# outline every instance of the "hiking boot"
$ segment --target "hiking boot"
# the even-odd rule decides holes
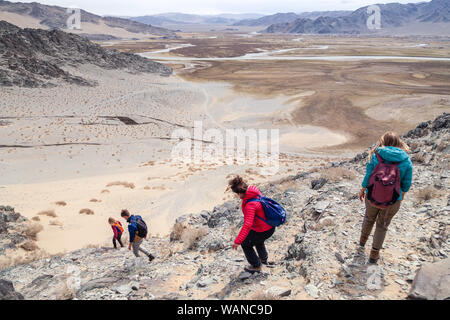
[[[376,264],[379,259],[379,249],[375,249],[373,247],[370,253],[369,259],[369,263],[374,264]]]
[[[274,266],[275,264],[274,262],[266,260],[260,259],[261,263],[266,266]]]
[[[368,239],[368,237],[366,236],[361,235],[360,239],[359,244],[361,247],[364,247]]]
[[[244,268],[245,271],[253,274],[253,273],[257,272],[261,272],[262,268],[261,266],[256,267],[252,266],[248,266]]]

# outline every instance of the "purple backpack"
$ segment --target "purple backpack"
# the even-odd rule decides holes
[[[396,202],[400,194],[400,174],[398,166],[398,163],[387,164],[377,152],[376,155],[378,163],[375,167],[369,179],[369,183],[367,197],[370,202],[376,207],[383,208],[387,208]]]

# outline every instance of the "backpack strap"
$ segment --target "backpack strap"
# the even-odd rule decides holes
[[[260,202],[261,197],[259,195],[258,198],[255,198],[247,200],[248,201],[244,204],[246,205],[251,202]],[[259,216],[255,213],[255,217],[256,217],[265,222],[266,224],[267,222],[267,221],[261,217]]]
[[[384,163],[384,159],[377,153],[379,152],[375,152],[377,159],[379,163]]]

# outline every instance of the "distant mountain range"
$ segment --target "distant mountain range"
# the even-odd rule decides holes
[[[235,26],[269,26],[273,24],[284,23],[289,23],[298,19],[306,18],[313,19],[317,18],[321,16],[334,17],[338,17],[348,15],[353,11],[325,11],[321,12],[317,11],[315,12],[305,12],[300,14],[291,12],[287,13],[279,13],[272,15],[265,16],[257,19],[247,19],[239,21],[233,24]]]
[[[0,20],[4,20],[22,27],[28,27],[31,22],[44,29],[65,29],[67,21],[70,15],[67,12],[67,8],[56,6],[43,5],[35,2],[31,3],[26,3],[3,1],[0,0]],[[103,17],[88,12],[80,9],[82,28],[92,36],[101,33],[109,34],[113,33],[118,34],[133,34],[140,35],[175,36],[174,32],[170,30],[118,17]],[[19,25],[21,23],[26,25]]]
[[[286,22],[275,23],[266,28],[263,32],[270,33],[296,33],[319,34],[349,34],[370,33],[366,23],[370,14],[367,13],[368,5],[346,15],[333,17],[324,15],[317,18],[300,18]],[[430,2],[425,2],[414,4],[401,4],[397,3],[383,4],[379,4],[381,16],[381,28],[394,28],[404,26],[408,24],[427,23],[446,23],[450,22],[450,0],[433,0]]]
[[[162,37],[177,37],[175,32],[166,28],[178,29],[176,25],[223,25],[240,27],[247,26],[265,28],[260,32],[269,33],[329,34],[362,34],[371,32],[367,26],[368,15],[366,6],[353,11],[322,11],[298,13],[290,12],[263,16],[256,13],[205,15],[178,13],[176,12],[134,17],[124,17],[100,16],[81,10],[82,31],[70,31],[84,36],[93,40],[110,40],[120,38],[140,38],[150,35]],[[450,0],[434,0],[427,2],[404,4],[394,3],[378,5],[381,12],[381,29],[390,30],[397,28],[409,31],[409,26],[414,26],[415,30],[425,29],[431,24],[438,26],[437,33],[449,23],[448,29],[450,30]],[[4,20],[22,27],[28,27],[50,29],[65,29],[68,16],[67,9],[62,7],[44,5],[37,3],[15,3],[0,0],[0,20]]]
[[[241,20],[248,19],[255,19],[263,17],[263,15],[250,13],[244,14],[229,14],[207,15],[186,14],[182,13],[163,13],[161,14],[140,16],[136,17],[127,17],[128,19],[139,22],[149,24],[160,26],[167,25],[200,24],[212,24],[231,25]]]

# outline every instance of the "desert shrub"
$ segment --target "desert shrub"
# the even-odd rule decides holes
[[[24,256],[19,256],[13,259],[12,264],[13,265],[28,264],[34,261],[49,257],[48,253],[43,250],[36,250],[30,252]]]
[[[49,225],[56,226],[63,226],[62,222],[61,222],[57,220],[53,220],[49,222]]]
[[[181,239],[185,246],[185,250],[190,250],[196,248],[198,244],[198,243],[208,232],[208,231],[205,227],[201,227],[199,228],[187,228],[182,234]]]
[[[93,199],[90,200],[90,202],[101,202],[101,200],[93,198]]]
[[[415,196],[419,203],[428,201],[434,198],[437,198],[441,196],[442,195],[440,191],[433,186],[427,186],[427,187],[420,189],[415,192]]]
[[[101,248],[101,245],[97,244],[89,244],[84,246],[83,245],[83,249],[97,249]]]
[[[419,147],[419,143],[415,142],[411,142],[409,143],[408,144],[408,145],[411,151],[412,149],[412,151],[416,150],[417,147]]]
[[[102,194],[106,193],[110,193],[111,192],[107,189],[105,189],[101,191]]]
[[[172,231],[170,235],[170,241],[174,241],[181,240],[181,238],[186,228],[184,225],[184,224],[178,222],[177,224],[176,222],[172,228]]]
[[[34,217],[30,220],[36,221],[40,221],[40,218],[37,216]]]
[[[2,270],[8,268],[12,266],[23,264],[28,264],[34,261],[49,257],[48,253],[43,250],[39,249],[35,249],[37,250],[27,252],[24,256],[5,255],[1,255],[0,258],[0,270]]]
[[[437,151],[440,152],[444,151],[448,146],[448,143],[444,141],[442,141],[436,148]]]
[[[253,300],[279,300],[279,297],[273,294],[264,292],[263,290],[259,290],[253,294],[250,299]]]
[[[11,266],[13,262],[13,261],[11,257],[5,255],[1,255],[0,258],[0,270],[3,270]]]
[[[21,248],[27,251],[34,251],[38,249],[38,247],[36,243],[33,241],[29,240],[20,245],[20,249]]]
[[[414,154],[413,158],[412,156],[412,161],[415,162],[419,163],[423,163],[425,162],[425,158],[424,154],[420,153],[416,153],[418,154]]]
[[[64,201],[58,201],[54,203],[57,205],[60,206],[65,206],[68,204]]]
[[[37,234],[43,230],[43,226],[41,224],[34,222],[30,222],[25,225],[25,228],[23,232],[28,238],[35,240],[37,239]]]
[[[126,181],[117,181],[106,184],[106,187],[117,186],[123,186],[127,188],[134,189],[135,187],[134,183],[124,182]]]
[[[315,167],[311,168],[308,172],[310,173],[314,173],[319,172],[319,168]]]
[[[84,208],[86,209],[81,209],[79,212],[79,214],[94,215],[94,211],[90,210],[92,209]]]
[[[320,177],[325,179],[329,181],[338,181],[342,179],[351,180],[355,179],[357,177],[356,176],[353,171],[350,170],[346,168],[340,167],[329,167],[331,168],[324,169],[320,171]]]
[[[50,217],[57,217],[57,216],[54,210],[45,210],[40,212],[36,215],[44,215]]]

